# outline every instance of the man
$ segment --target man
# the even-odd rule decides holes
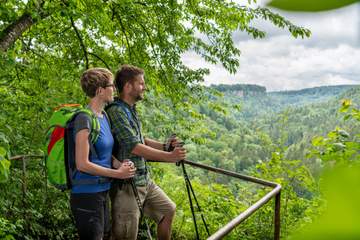
[[[175,147],[173,151],[169,152],[165,151],[165,145],[157,141],[143,137],[141,130],[141,125],[136,109],[136,103],[144,98],[144,93],[146,89],[144,78],[144,71],[137,67],[129,65],[124,65],[116,72],[115,83],[118,91],[119,97],[107,110],[108,115],[112,124],[112,132],[117,143],[114,149],[116,158],[120,160],[130,159],[134,164],[137,170],[133,179],[136,186],[136,190],[140,199],[144,214],[150,217],[158,224],[157,229],[158,239],[170,239],[171,233],[171,226],[175,211],[176,206],[168,197],[150,178],[145,159],[156,160],[166,162],[176,162],[185,159],[186,155],[186,150],[182,147]],[[129,239],[133,240],[137,239],[139,221],[141,213],[138,206],[136,197],[130,181],[118,181],[114,183],[111,196],[112,200],[112,235],[113,239]]]

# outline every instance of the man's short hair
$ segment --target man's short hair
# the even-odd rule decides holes
[[[126,83],[129,82],[133,81],[136,76],[140,75],[144,75],[144,70],[138,67],[130,65],[122,65],[118,71],[116,73],[115,78],[115,82],[118,92],[121,93]]]
[[[105,87],[113,77],[113,75],[108,69],[104,68],[93,68],[86,70],[82,75],[80,81],[82,89],[88,97],[92,98],[96,96],[96,92],[99,87]]]

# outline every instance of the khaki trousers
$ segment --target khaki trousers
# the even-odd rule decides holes
[[[130,183],[123,183],[120,188],[119,186],[112,190],[111,196],[112,210],[112,240],[136,240],[137,238],[140,215],[141,215],[132,187]],[[154,220],[158,225],[166,214],[174,214],[176,209],[176,205],[162,190],[159,186],[150,181],[147,186],[141,187],[137,187],[138,194],[142,204],[144,214]]]

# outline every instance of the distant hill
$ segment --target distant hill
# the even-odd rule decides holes
[[[237,119],[242,118],[249,119],[263,115],[279,112],[289,107],[296,107],[294,108],[305,106],[310,104],[327,102],[328,101],[344,94],[344,98],[346,98],[346,92],[352,92],[349,90],[359,88],[360,85],[348,85],[326,86],[317,87],[298,90],[284,91],[266,92],[266,88],[262,86],[245,84],[227,85],[222,84],[220,85],[213,85],[210,87],[224,93],[224,101],[233,104],[240,104],[242,110],[236,114],[235,113]]]
[[[310,168],[312,172],[316,173],[318,165],[313,159],[308,159],[306,155],[311,147],[311,139],[315,136],[324,135],[333,130],[338,126],[348,132],[352,132],[354,136],[360,133],[359,124],[355,121],[344,121],[344,114],[339,112],[342,99],[351,99],[354,105],[360,106],[360,85],[342,86],[328,86],[305,89],[294,91],[271,92],[261,95],[245,97],[239,97],[234,95],[232,90],[223,91],[224,96],[217,98],[219,104],[225,107],[227,114],[223,114],[206,106],[200,106],[200,112],[207,117],[206,124],[211,127],[213,135],[222,141],[208,139],[207,146],[190,156],[194,159],[202,160],[206,154],[213,157],[211,162],[221,165],[228,159],[234,160],[237,171],[241,171],[256,164],[258,160],[268,159],[275,146],[284,146],[285,155],[287,159],[295,159],[304,161]],[[220,154],[210,154],[211,151],[215,151]],[[232,106],[240,104],[240,108]]]
[[[334,86],[325,86],[310,88],[303,89],[299,90],[286,91],[282,91],[268,92],[268,96],[274,97],[283,105],[289,106],[290,105],[302,105],[310,103],[322,102],[330,100],[330,99],[339,95],[350,89],[355,88],[360,86],[360,85],[336,85]]]
[[[248,84],[238,84],[230,85],[224,84],[221,84],[217,85],[211,85],[210,88],[212,88],[224,93],[226,93],[239,97],[253,96],[262,95],[266,93],[266,89],[264,86]]]
[[[250,96],[263,95],[265,94],[273,96],[306,96],[311,98],[315,95],[317,96],[322,95],[320,96],[328,95],[332,96],[340,94],[348,89],[360,86],[360,85],[342,85],[322,86],[297,90],[275,91],[267,92],[266,87],[254,84],[220,84],[216,85],[212,84],[209,88],[215,89],[221,92],[241,97]]]
[[[339,93],[343,91],[343,90],[347,90],[351,88],[360,86],[360,85],[332,85],[330,86],[322,86],[310,88],[307,88],[299,90],[278,91],[274,91],[270,92],[271,94],[290,95],[309,94],[315,94],[322,93],[335,92]]]

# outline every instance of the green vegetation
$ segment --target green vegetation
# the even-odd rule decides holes
[[[355,169],[358,160],[359,114],[358,105],[344,101],[339,113],[340,101],[346,97],[356,104],[360,99],[359,89],[346,86],[318,88],[300,91],[266,93],[265,87],[248,85],[201,87],[201,83],[208,69],[190,69],[181,62],[181,54],[192,49],[210,63],[221,63],[229,72],[235,72],[239,64],[240,50],[235,47],[231,38],[233,31],[239,30],[255,38],[264,37],[266,33],[256,27],[256,19],[264,19],[281,28],[286,28],[294,37],[306,37],[311,34],[308,30],[295,26],[287,20],[265,8],[251,8],[229,1],[206,0],[202,1],[102,1],[98,0],[88,1],[69,0],[57,1],[35,0],[9,0],[0,5],[0,96],[1,100],[0,129],[0,239],[77,239],[68,204],[68,192],[60,192],[45,181],[44,164],[40,159],[26,160],[26,172],[21,171],[24,167],[22,160],[9,161],[10,157],[22,154],[43,154],[44,136],[48,120],[53,108],[63,103],[87,103],[78,83],[79,75],[89,67],[100,66],[115,70],[119,64],[130,63],[145,68],[148,89],[145,101],[138,105],[146,135],[162,140],[175,131],[185,141],[190,160],[263,178],[280,183],[283,187],[281,205],[281,235],[285,240],[313,221],[326,210],[327,196],[323,193],[321,185],[325,170],[334,165]],[[258,186],[209,173],[198,169],[189,168],[189,174],[210,228],[213,232],[262,197],[269,190]],[[173,239],[194,239],[192,220],[180,169],[174,165],[152,164],[152,175],[177,204],[177,217],[174,224]],[[229,239],[273,239],[273,203],[270,202],[230,234]],[[206,237],[205,228],[199,227],[202,238]]]
[[[218,112],[204,104],[197,106],[199,117],[197,135],[190,135],[194,130],[189,130],[185,124],[180,124],[176,129],[164,128],[162,132],[156,127],[147,127],[148,134],[154,137],[163,137],[173,130],[181,134],[189,153],[188,159],[217,167],[239,172],[277,182],[282,185],[282,237],[285,239],[296,233],[298,229],[313,221],[326,210],[326,206],[321,185],[324,168],[334,160],[348,167],[357,162],[359,145],[356,139],[360,119],[357,107],[348,100],[343,102],[343,106],[339,109],[341,100],[346,96],[357,101],[360,97],[360,91],[357,87],[349,88],[340,86],[330,88],[334,98],[330,98],[329,88],[316,89],[319,98],[329,97],[328,101],[309,104],[307,100],[309,90],[289,93],[268,93],[268,97],[274,99],[284,99],[287,95],[291,100],[295,94],[299,101],[297,107],[273,105],[272,111],[266,114],[257,113],[256,117],[241,117],[244,105],[248,105],[247,109],[258,109],[263,103],[257,100],[264,97],[258,95],[234,99],[230,97],[212,97],[214,102],[223,106]],[[27,173],[27,195],[23,196],[21,184],[23,177],[21,173],[21,163],[14,160],[9,178],[0,195],[2,204],[1,208],[3,229],[0,236],[12,236],[16,239],[25,235],[31,238],[56,238],[72,238],[75,234],[69,213],[67,193],[62,193],[45,184],[42,164],[37,160],[30,160]],[[188,167],[191,179],[211,232],[215,231],[260,198],[269,190],[258,186]],[[177,204],[177,217],[174,224],[173,239],[194,239],[191,213],[188,204],[184,183],[180,169],[176,166],[164,164],[152,164],[152,174],[157,181]],[[273,225],[273,206],[270,202],[231,234],[227,239],[272,239]],[[171,123],[175,119],[181,121],[176,113],[167,112],[165,103],[162,108],[140,108],[142,115],[149,116],[144,122],[150,124],[153,120],[157,124]],[[201,237],[206,238],[205,228],[200,227]],[[239,109],[231,108],[235,104],[241,104]],[[48,199],[58,199],[56,203]],[[157,120],[154,116],[160,116]]]

